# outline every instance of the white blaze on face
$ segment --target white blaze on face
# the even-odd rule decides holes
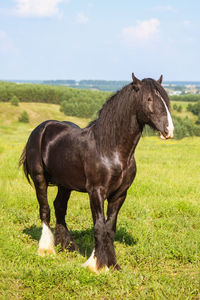
[[[44,223],[43,224],[42,234],[40,239],[39,244],[38,254],[42,256],[44,256],[46,254],[55,254],[54,245],[54,238],[53,234],[48,226]]]
[[[171,116],[171,115],[165,102],[161,95],[157,92],[156,91],[156,95],[160,97],[160,98],[163,103],[167,113],[168,124],[167,128],[168,132],[168,135],[165,137],[168,138],[173,138],[173,134],[174,128],[173,122]],[[161,133],[161,138],[164,139],[166,138],[164,137]]]

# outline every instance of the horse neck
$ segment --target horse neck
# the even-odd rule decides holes
[[[118,150],[121,156],[125,161],[130,159],[133,155],[136,147],[142,134],[143,126],[142,126],[138,123],[136,115],[133,115],[126,129],[127,130],[126,133],[123,132],[117,146],[117,150]]]
[[[98,150],[105,155],[112,155],[112,153],[117,151],[124,160],[127,160],[134,152],[136,146],[141,136],[143,128],[140,125],[137,120],[137,115],[136,111],[137,105],[136,97],[130,85],[129,85],[115,95],[109,100],[107,102],[100,112],[99,118],[93,123],[93,129],[96,142]]]

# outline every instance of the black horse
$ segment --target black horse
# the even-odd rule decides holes
[[[23,164],[25,174],[30,183],[30,176],[35,187],[40,209],[40,217],[43,224],[43,230],[39,245],[39,254],[44,255],[45,252],[54,253],[54,245],[61,244],[62,249],[79,250],[69,231],[65,222],[68,199],[72,190],[89,193],[89,195],[94,227],[95,246],[91,256],[84,265],[98,273],[100,269],[107,269],[111,266],[119,270],[116,259],[114,247],[114,238],[118,213],[126,197],[128,189],[132,183],[136,174],[136,165],[134,157],[134,151],[146,124],[159,131],[163,140],[173,137],[173,125],[169,109],[169,98],[161,85],[162,75],[158,81],[148,78],[140,81],[132,74],[133,81],[108,99],[99,112],[98,118],[83,129],[70,122],[62,122],[51,120],[42,123],[32,131],[21,157],[19,165]],[[47,199],[47,187],[52,184],[58,186],[58,192],[54,203],[56,219],[55,240],[49,226],[50,220],[50,211]],[[108,200],[107,219],[104,215],[104,202]]]

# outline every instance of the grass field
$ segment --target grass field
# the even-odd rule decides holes
[[[82,255],[75,253],[58,253],[55,257],[51,256],[42,258],[37,255],[38,242],[41,232],[41,224],[39,219],[38,206],[33,188],[29,186],[23,175],[22,170],[18,170],[18,160],[28,136],[33,126],[47,118],[52,119],[66,119],[59,111],[58,107],[41,104],[36,104],[31,108],[30,104],[20,104],[14,114],[12,106],[0,108],[0,219],[0,299],[200,299],[200,191],[199,187],[200,179],[200,138],[186,138],[180,141],[173,140],[163,141],[156,137],[142,138],[136,150],[137,175],[119,215],[115,244],[118,261],[123,270],[119,271],[110,271],[105,274],[95,275],[80,266],[90,254],[93,248],[93,230],[88,198],[87,194],[72,193],[67,218],[68,226],[81,250]],[[31,124],[19,124],[16,118],[23,109],[29,110]],[[51,225],[53,230],[55,224],[55,219],[53,209],[53,202],[56,192],[56,188],[49,188],[49,201],[52,212]],[[87,121],[73,118],[67,118],[74,121],[81,126],[86,125]]]

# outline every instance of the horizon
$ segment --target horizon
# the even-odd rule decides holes
[[[79,80],[71,78],[66,78],[68,79],[63,78],[59,78],[55,79],[49,78],[51,79],[0,79],[1,83],[2,81],[9,82],[29,82],[38,82],[59,81],[69,81],[71,80],[76,82],[87,81],[95,81],[118,82],[130,82],[131,84],[131,81],[122,79],[118,80],[110,79],[99,79],[83,78]],[[200,80],[163,80],[162,84],[171,83],[176,83],[174,82],[181,83],[190,83],[188,82],[195,83],[200,83]]]

